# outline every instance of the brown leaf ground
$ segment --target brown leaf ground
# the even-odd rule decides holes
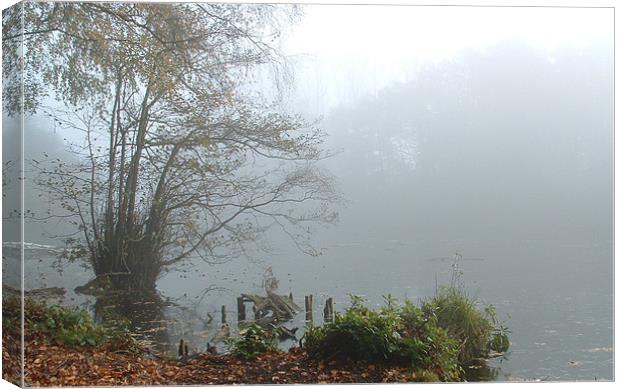
[[[410,368],[354,362],[346,363],[333,361],[329,363],[312,358],[301,348],[293,348],[288,351],[275,351],[263,353],[253,360],[245,360],[229,355],[198,354],[182,360],[154,354],[127,340],[124,335],[112,342],[108,342],[96,347],[74,346],[55,340],[54,333],[36,326],[31,323],[44,321],[49,312],[44,305],[28,302],[25,306],[27,321],[25,332],[25,385],[34,387],[67,386],[130,386],[181,385],[285,384],[401,382],[426,381],[435,374],[415,375]],[[20,320],[21,304],[16,300],[2,300],[3,325],[2,378],[18,385],[21,377]]]
[[[184,361],[174,359],[108,350],[104,348],[70,347],[60,344],[51,344],[42,339],[30,339],[26,346],[26,370],[25,381],[27,386],[54,386],[195,385],[264,384],[406,382],[415,381],[419,379],[405,368],[359,364],[340,365],[335,363],[326,363],[310,358],[301,348],[294,348],[286,352],[266,352],[254,360],[245,361],[229,355],[217,356],[202,354],[191,357]],[[13,382],[19,382],[19,361],[8,353],[3,353],[3,378]],[[15,343],[4,335],[3,344]]]

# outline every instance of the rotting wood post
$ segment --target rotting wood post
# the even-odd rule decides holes
[[[178,356],[181,357],[182,357],[184,353],[185,345],[184,341],[181,337],[178,348]]]
[[[327,299],[325,303],[325,306],[323,310],[324,318],[324,323],[326,323],[330,321],[329,318],[329,299]]]
[[[305,296],[305,303],[306,321],[310,323],[314,322],[313,321],[313,306],[312,308],[313,302],[313,297],[312,295],[309,295]]]
[[[334,317],[333,304],[333,298],[329,297],[326,301],[324,311],[324,322],[332,322]]]
[[[222,324],[225,324],[226,322],[226,307],[227,306],[223,305],[221,307],[221,320]]]
[[[238,296],[237,301],[237,302],[238,322],[242,322],[246,320],[246,313],[245,309],[244,298],[243,297],[239,297]]]

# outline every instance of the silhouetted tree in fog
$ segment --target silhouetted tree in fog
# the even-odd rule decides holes
[[[20,60],[20,42],[23,37],[27,53],[24,59],[25,112],[45,111],[64,133],[80,163],[68,163],[62,160],[33,162],[39,182],[47,188],[64,211],[54,216],[72,221],[82,235],[69,239],[75,255],[87,257],[96,275],[108,275],[116,287],[152,289],[160,274],[191,258],[200,257],[211,263],[242,254],[246,244],[260,237],[262,231],[273,224],[285,230],[304,252],[315,253],[308,240],[311,223],[331,223],[336,217],[329,205],[337,199],[331,176],[314,165],[327,155],[321,149],[323,134],[296,117],[280,114],[272,100],[252,87],[253,75],[270,69],[278,82],[274,91],[287,84],[286,60],[271,46],[280,34],[281,24],[296,18],[297,9],[284,6],[221,4],[43,3],[27,2],[23,6],[24,25],[22,30],[19,8],[3,15],[4,72],[17,73]],[[19,112],[20,100],[5,99],[5,108],[11,112]],[[18,89],[19,79],[8,78],[4,90]],[[312,211],[299,211],[298,203],[314,203]]]

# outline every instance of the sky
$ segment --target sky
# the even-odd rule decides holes
[[[610,42],[613,36],[613,10],[602,8],[550,8],[441,6],[329,5],[306,5],[303,19],[290,30],[283,46],[286,53],[294,58],[298,83],[298,93],[305,97],[303,103],[314,114],[326,111],[341,103],[351,103],[364,94],[373,93],[395,81],[409,81],[424,64],[453,59],[465,50],[484,50],[502,41],[510,40],[526,42],[536,48],[547,50],[551,62],[555,50],[569,47],[580,48],[593,42]]]
[[[370,49],[377,58],[387,61],[402,58],[413,58],[421,60],[447,59],[463,48],[481,48],[504,39],[519,37],[537,47],[552,49],[563,44],[580,46],[593,39],[608,38],[613,34],[613,13],[612,9],[562,8],[478,7],[400,6],[354,5],[308,5],[304,19],[295,29],[290,41],[300,51],[316,52],[325,55],[367,55]]]

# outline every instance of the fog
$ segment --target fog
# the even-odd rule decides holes
[[[3,190],[5,197],[3,203],[3,218],[12,223],[19,223],[15,219],[20,208],[21,186],[18,177],[19,167],[23,166],[26,178],[23,183],[25,224],[24,229],[24,239],[28,242],[35,242],[41,244],[64,244],[62,236],[74,232],[74,227],[67,224],[65,220],[49,218],[50,214],[58,214],[58,205],[51,201],[48,194],[49,189],[36,184],[38,176],[34,168],[35,162],[50,160],[58,158],[66,162],[75,161],[75,157],[67,150],[64,136],[55,130],[49,119],[42,116],[26,117],[23,123],[24,133],[23,160],[19,157],[22,151],[20,139],[22,124],[17,120],[3,116],[3,162],[10,164],[5,173],[8,179]],[[4,228],[3,233],[3,241],[19,241],[19,228]]]
[[[421,299],[432,294],[437,276],[440,284],[449,281],[450,259],[456,251],[471,259],[463,263],[465,283],[471,295],[494,304],[509,317],[514,345],[508,360],[496,362],[502,372],[498,378],[579,379],[610,377],[613,355],[592,352],[596,344],[611,343],[613,287],[612,225],[613,221],[613,57],[610,14],[605,10],[568,9],[343,7],[339,10],[316,6],[308,10],[308,18],[291,38],[291,53],[298,53],[296,89],[290,100],[290,110],[321,118],[320,125],[329,134],[327,146],[338,153],[323,163],[336,177],[346,202],[340,209],[340,224],[316,234],[315,240],[326,252],[318,259],[300,257],[284,236],[272,234],[279,256],[261,256],[283,276],[287,275],[290,290],[324,287],[324,295],[335,297],[340,307],[347,305],[347,293],[364,294],[372,303],[380,303],[382,294]]]
[[[293,29],[287,46],[297,63],[297,87],[291,98],[292,111],[306,113],[309,118],[325,118],[321,124],[329,135],[329,146],[342,152],[325,164],[338,175],[342,188],[351,202],[342,219],[347,234],[364,225],[375,226],[375,234],[453,238],[535,238],[539,239],[610,240],[612,217],[612,147],[613,67],[610,12],[603,9],[558,9],[546,8],[310,6],[297,29]]]
[[[518,42],[505,42],[488,49],[484,54],[470,50],[453,60],[423,68],[414,80],[391,86],[347,108],[335,109],[326,117],[325,126],[330,134],[330,146],[342,152],[326,163],[337,175],[351,203],[343,220],[347,234],[358,228],[372,228],[372,235],[383,234],[401,239],[411,236],[452,239],[553,239],[582,241],[611,240],[612,212],[612,62],[609,47],[597,46],[575,52],[570,50],[558,51],[551,62],[546,53]]]
[[[271,252],[249,251],[252,262],[243,257],[216,268],[200,263],[186,273],[172,273],[159,280],[158,287],[166,296],[197,298],[208,284],[231,289],[196,305],[210,313],[242,292],[257,290],[265,267],[271,266],[287,292],[335,297],[338,309],[346,306],[348,293],[363,294],[375,305],[385,293],[407,298],[423,298],[433,293],[437,273],[441,284],[450,270],[449,262],[431,260],[452,257],[456,251],[473,260],[464,265],[465,281],[472,294],[498,306],[514,335],[513,353],[503,364],[504,377],[567,379],[612,378],[613,355],[587,353],[593,349],[612,345],[613,111],[613,12],[606,9],[439,7],[307,6],[301,21],[288,29],[281,47],[288,55],[295,80],[285,96],[283,110],[301,114],[327,134],[325,147],[335,154],[320,164],[333,174],[344,201],[337,205],[339,223],[317,230],[311,242],[325,254],[316,258],[302,254],[288,236],[276,227],[263,234]],[[42,115],[25,119],[25,160],[27,164],[44,152],[62,159],[74,158],[63,149],[63,138]],[[71,230],[61,223],[50,224],[26,220],[25,241],[61,245],[56,237]],[[42,217],[50,206],[44,194],[26,181],[25,207]],[[16,159],[17,125],[3,118],[3,160]],[[17,185],[7,185],[2,217],[20,200]],[[3,241],[19,240],[18,230],[4,226]],[[584,362],[578,370],[567,366],[575,359]]]
[[[327,133],[326,147],[337,154],[323,163],[336,177],[346,200],[338,230],[342,235],[377,234],[401,239],[410,236],[447,239],[518,238],[534,239],[611,240],[613,61],[609,14],[605,9],[544,9],[466,7],[324,6],[307,6],[302,19],[287,30],[282,46],[289,57],[295,80],[285,99],[286,111],[302,114]],[[69,159],[71,154],[63,149],[63,138],[76,136],[58,133],[47,116],[39,114],[25,118],[25,169],[45,153],[54,157]],[[33,184],[34,175],[26,182],[29,208],[43,218],[50,205]],[[5,117],[3,150],[6,160],[15,160],[18,149],[14,146],[17,126]],[[36,222],[25,230],[33,241],[47,230]],[[10,199],[16,196],[16,185],[6,188]],[[576,23],[584,27],[578,33],[573,27]]]
[[[564,48],[576,52],[591,44],[602,44],[610,47],[613,27],[613,14],[607,9],[598,8],[506,7],[483,7],[453,6],[449,7],[417,6],[316,5],[304,7],[304,17],[285,36],[283,47],[295,65],[297,91],[292,97],[296,102],[295,107],[314,115],[321,115],[340,105],[348,105],[367,95],[375,95],[380,89],[397,81],[408,81],[417,76],[422,67],[452,60],[466,51],[484,52],[501,42],[514,41],[539,50],[552,61],[556,51]]]

